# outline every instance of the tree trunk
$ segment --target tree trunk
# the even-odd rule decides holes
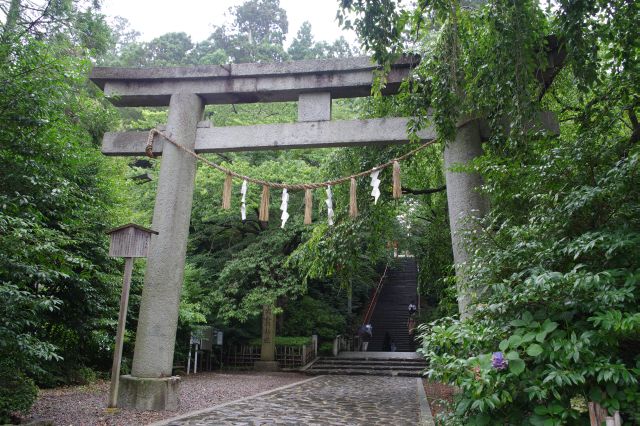
[[[7,14],[6,21],[2,28],[2,33],[0,37],[0,42],[5,46],[9,46],[9,40],[13,35],[17,26],[18,20],[20,16],[21,4],[21,0],[11,0],[11,2]],[[11,53],[12,49],[8,48],[3,53],[2,51],[0,59],[3,63],[7,61]]]
[[[20,15],[21,5],[21,0],[11,0],[11,1],[7,15],[7,19],[3,27],[2,35],[3,33],[3,40],[11,33],[15,30]]]

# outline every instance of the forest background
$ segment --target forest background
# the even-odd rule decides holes
[[[377,206],[370,202],[368,182],[358,182],[359,218],[347,218],[348,188],[335,188],[337,224],[327,226],[322,194],[316,194],[313,226],[302,225],[303,196],[294,193],[289,205],[292,217],[283,231],[274,219],[268,226],[257,221],[259,188],[249,187],[248,220],[240,222],[239,197],[234,197],[231,210],[221,210],[222,175],[205,167],[198,168],[176,352],[183,357],[191,328],[200,323],[224,328],[229,344],[256,337],[262,304],[271,304],[280,311],[279,335],[306,336],[317,332],[324,343],[353,326],[382,265],[391,261],[387,243],[395,240],[417,257],[420,266],[419,289],[424,302],[423,352],[430,362],[430,377],[460,386],[461,391],[446,424],[486,424],[496,417],[512,424],[581,424],[585,415],[580,402],[595,400],[637,422],[639,361],[640,195],[638,171],[640,50],[637,31],[640,6],[636,2],[593,0],[578,2],[414,2],[343,0],[335,4],[342,24],[357,29],[362,51],[339,39],[332,43],[314,41],[311,26],[303,25],[287,49],[282,42],[289,31],[286,13],[276,0],[251,0],[231,10],[231,22],[215,29],[206,41],[195,43],[184,33],[170,33],[144,43],[122,17],[108,22],[100,12],[100,1],[0,1],[5,18],[0,37],[0,319],[0,415],[30,407],[37,387],[84,382],[108,371],[115,332],[122,264],[107,256],[106,229],[129,222],[150,226],[159,160],[106,158],[99,151],[102,134],[107,130],[148,129],[166,120],[166,109],[114,109],[86,78],[93,64],[134,67],[279,61],[372,54],[384,66],[402,54],[419,54],[423,59],[397,97],[333,101],[333,119],[399,116],[417,117],[410,132],[430,122],[438,128],[443,143],[421,152],[402,166],[403,199],[392,201],[388,184]],[[441,152],[460,116],[479,113],[487,117],[493,136],[485,144],[485,154],[465,171],[481,172],[491,211],[467,238],[473,253],[467,285],[478,291],[471,321],[458,320]],[[223,154],[211,157],[238,172],[265,179],[295,183],[329,179],[366,169],[404,153],[413,146],[372,149],[337,149]],[[217,126],[296,121],[296,103],[208,106],[204,116]],[[144,262],[136,263],[125,346],[125,372],[133,350]],[[561,136],[551,137],[531,131],[529,117],[541,109],[555,111],[561,124]],[[502,372],[491,365],[491,353],[500,350],[508,356],[509,368]],[[276,202],[270,217],[279,217]]]

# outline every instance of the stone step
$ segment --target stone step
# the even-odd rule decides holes
[[[407,308],[409,303],[417,301],[417,264],[414,258],[402,258],[388,269],[381,292],[378,297],[376,306],[372,313],[370,321],[373,326],[373,335],[369,345],[369,351],[382,351],[390,348],[384,344],[387,332],[399,351],[412,351],[416,346],[407,329],[408,312]]]
[[[337,369],[308,369],[305,373],[309,375],[365,375],[388,376],[420,377],[422,376],[422,369],[406,370],[397,370],[391,369],[379,370],[375,370]]]
[[[323,357],[319,358],[317,362],[329,362],[338,364],[361,363],[367,362],[375,364],[403,364],[401,365],[410,364],[424,364],[427,362],[423,359],[417,358],[391,358],[393,357],[385,358],[368,358],[364,356],[363,357],[345,358]]]
[[[407,327],[406,323],[407,321],[406,319],[400,323],[395,323],[391,322],[383,321],[374,322],[375,319],[371,319],[371,323],[373,327],[374,336],[378,336],[380,335],[384,336],[384,333],[380,332],[377,332],[376,327],[381,328],[385,325],[385,331],[394,330],[392,331],[400,332],[404,329],[404,333],[408,335]]]
[[[417,354],[413,355],[416,352],[404,352],[400,351],[392,352],[377,352],[369,351],[367,352],[347,352],[348,356],[344,356],[344,352],[337,357],[320,357],[319,360],[345,362],[356,361],[387,362],[423,362],[425,361],[423,357]],[[403,355],[406,353],[411,355]]]
[[[381,370],[393,369],[404,370],[423,369],[427,368],[427,364],[417,365],[408,365],[404,366],[392,365],[380,365],[362,364],[342,365],[338,365],[317,363],[309,368],[309,370],[316,369],[333,369],[340,370],[338,369],[348,370],[353,369],[360,370],[364,369]]]
[[[423,371],[427,368],[427,364],[424,359],[416,358],[414,353],[404,355],[397,352],[382,353],[378,352],[367,355],[361,355],[357,353],[348,353],[346,357],[322,357],[311,366],[305,373],[311,375],[319,375],[323,374],[332,375],[366,375],[420,377]]]
[[[401,338],[395,337],[394,336],[393,340],[396,346],[396,351],[403,352],[407,351],[407,352],[414,348],[405,349],[401,349],[401,347],[406,346],[410,346],[410,342]],[[384,345],[385,343],[384,339],[372,339],[369,344],[370,349],[372,345]],[[384,349],[388,350],[391,348],[385,348]]]
[[[346,370],[390,370],[388,369],[397,370],[422,370],[427,368],[427,365],[415,365],[399,366],[387,365],[389,366],[379,365],[361,364],[343,365],[323,364],[315,364],[308,369],[309,370],[325,369]]]
[[[314,365],[308,370],[323,370],[327,369],[338,370],[368,370],[383,371],[390,370],[405,371],[424,370],[427,366],[391,366],[359,364],[355,364],[347,366],[337,366],[329,364],[322,364],[318,365]]]
[[[409,337],[408,333],[405,327],[405,334],[401,333],[401,331],[397,330],[385,330],[389,333],[390,337],[397,345],[401,343],[408,343]],[[372,337],[370,342],[377,342],[381,343],[385,341],[385,336],[381,336],[379,337]],[[396,350],[399,351],[401,350]]]
[[[406,361],[407,362],[389,361],[381,362],[361,360],[353,360],[353,362],[349,362],[327,361],[318,360],[313,366],[320,365],[329,365],[337,367],[341,367],[343,366],[348,367],[352,365],[360,365],[380,367],[390,367],[401,366],[418,367],[425,366],[428,364],[423,361],[412,362]]]

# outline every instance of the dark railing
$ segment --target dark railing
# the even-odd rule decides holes
[[[362,324],[368,324],[370,320],[378,300],[378,298],[384,284],[384,280],[389,266],[388,262],[381,276],[378,284],[370,300],[369,305],[367,309],[363,318]]]

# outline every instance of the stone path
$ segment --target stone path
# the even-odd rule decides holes
[[[420,405],[416,378],[373,376],[321,376],[305,382],[259,396],[233,402],[187,417],[171,420],[162,424],[179,426],[186,425],[360,425],[418,425],[420,417]]]

